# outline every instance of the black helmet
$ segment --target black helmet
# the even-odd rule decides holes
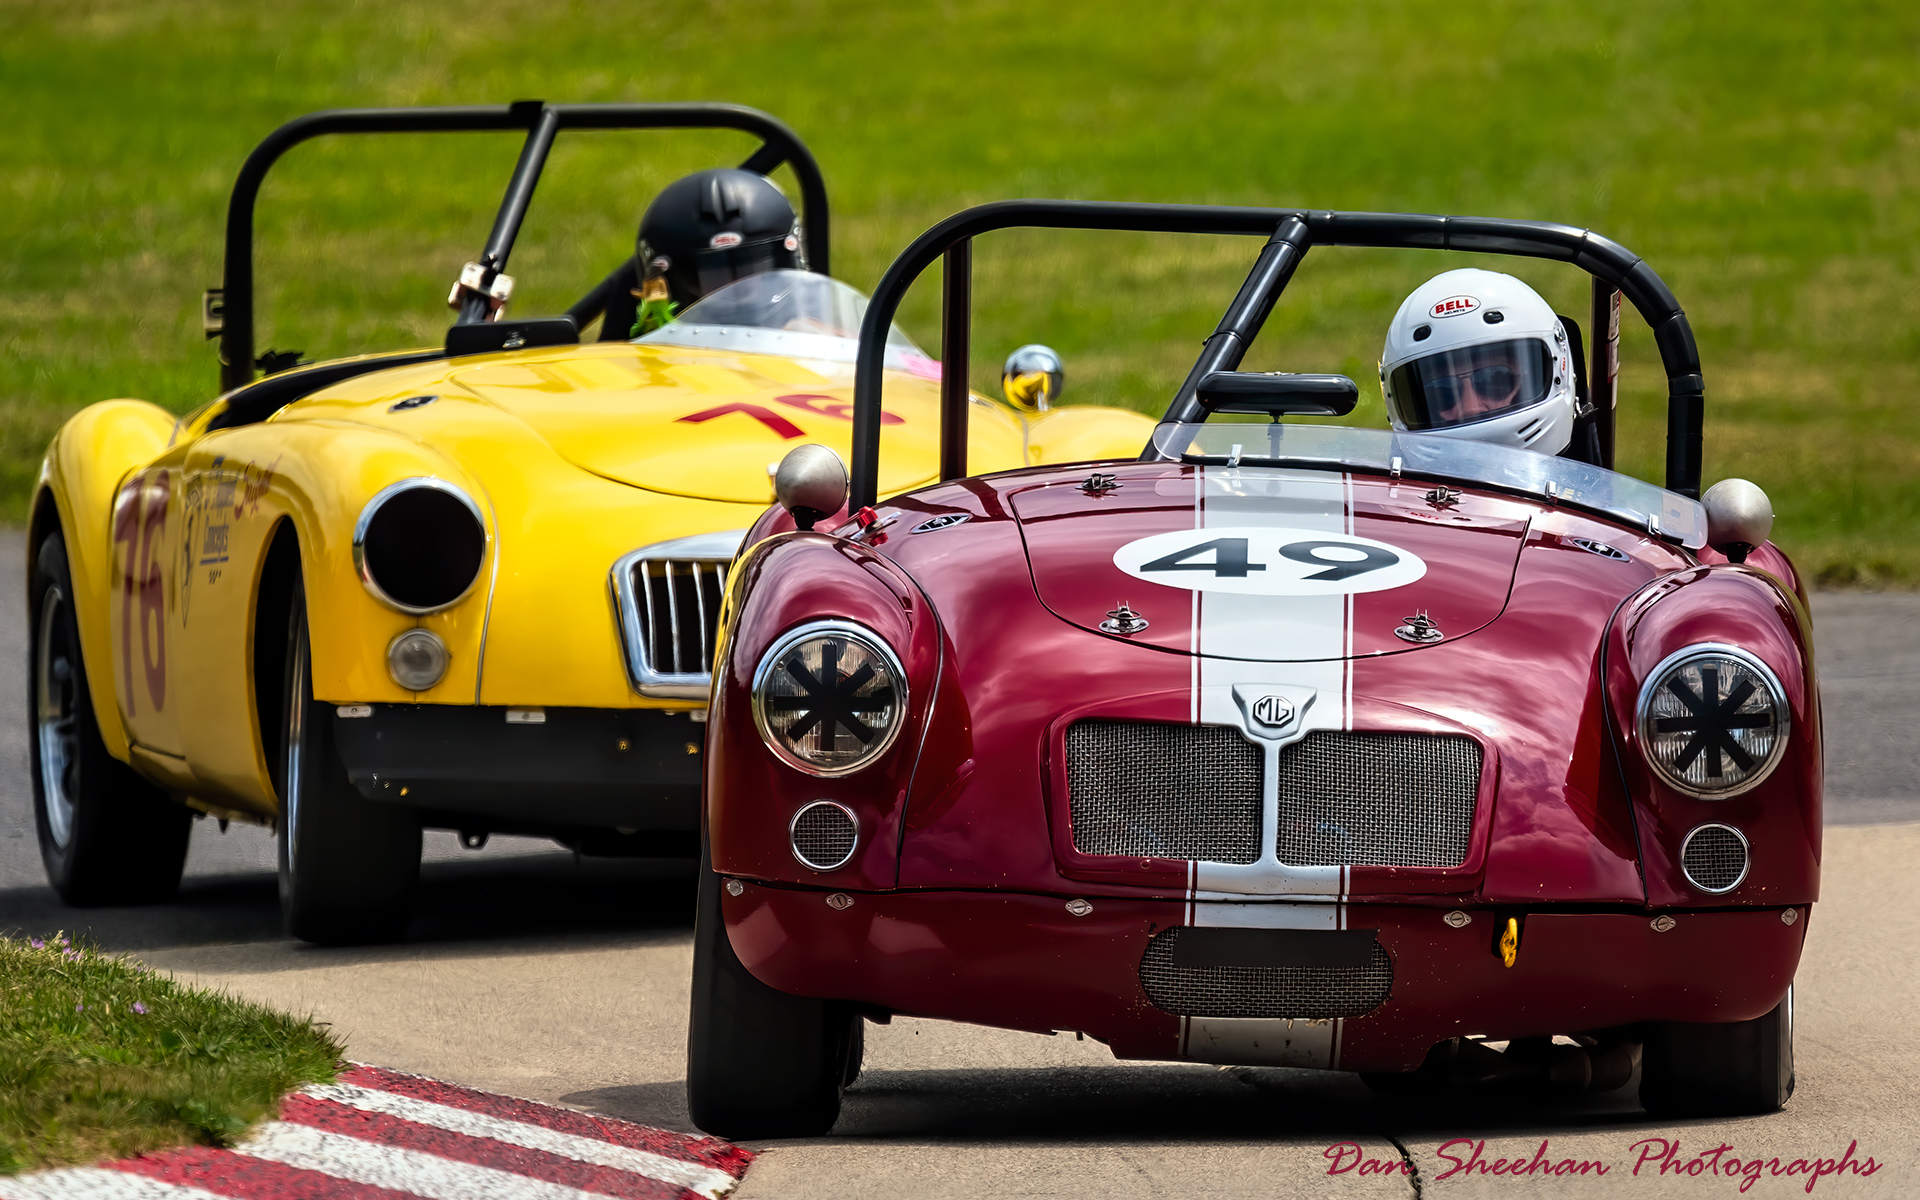
[[[646,210],[638,231],[637,256],[643,299],[660,286],[651,282],[664,279],[671,300],[681,307],[736,279],[776,269],[806,267],[801,229],[790,202],[768,178],[749,170],[726,168],[706,170],[680,179],[663,190]]]

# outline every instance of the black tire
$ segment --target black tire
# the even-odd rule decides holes
[[[1656,1117],[1730,1116],[1776,1112],[1785,1105],[1794,1088],[1792,987],[1779,1006],[1754,1020],[1720,1024],[1660,1022],[1648,1028],[1643,1052],[1640,1097],[1643,1108]]]
[[[63,535],[56,531],[40,542],[29,587],[30,644],[29,705],[33,723],[29,739],[38,840],[49,882],[66,903],[76,906],[155,903],[170,899],[177,890],[186,856],[193,813],[108,753],[97,725],[78,634],[75,597]]]
[[[323,945],[355,945],[398,940],[406,931],[420,873],[421,831],[417,810],[368,801],[353,787],[335,752],[332,736],[332,706],[313,700],[309,664],[309,637],[303,586],[296,576],[288,620],[286,689],[276,777],[281,807],[278,835],[279,890],[286,931],[292,937]]]
[[[720,878],[708,867],[703,853],[697,904],[687,1071],[688,1106],[694,1124],[706,1132],[731,1139],[808,1137],[826,1134],[838,1118],[842,1090],[858,1072],[863,1040],[862,1020],[847,1003],[791,995],[773,989],[750,974],[733,951],[720,914]]]

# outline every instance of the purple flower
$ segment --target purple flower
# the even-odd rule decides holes
[[[84,1010],[84,1003],[76,1003],[75,1009],[76,1013],[80,1012]]]
[[[149,1011],[147,1006],[140,1002],[134,1002],[132,1005],[132,1011],[139,1015],[146,1015]]]
[[[45,948],[45,942],[40,939],[32,939],[30,942],[30,946],[36,950]]]

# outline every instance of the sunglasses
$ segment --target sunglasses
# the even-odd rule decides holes
[[[1519,374],[1509,365],[1499,364],[1482,367],[1468,372],[1432,379],[1425,384],[1425,389],[1439,407],[1449,408],[1456,407],[1464,401],[1463,390],[1469,386],[1483,400],[1504,404],[1512,400],[1519,387]]]

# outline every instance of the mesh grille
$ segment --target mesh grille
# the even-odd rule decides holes
[[[708,674],[710,670],[727,567],[725,560],[645,559],[633,563],[631,579],[641,634],[641,651],[650,670],[663,674]]]
[[[1251,864],[1259,859],[1261,812],[1261,751],[1232,727],[1094,720],[1075,723],[1067,735],[1072,830],[1076,849],[1085,854],[1161,857]]]
[[[1370,962],[1361,967],[1237,967],[1176,968],[1173,963],[1174,949],[1183,927],[1164,930],[1151,940],[1140,965],[1140,981],[1150,1001],[1161,1010],[1184,1016],[1312,1019],[1356,1016],[1376,1008],[1388,999],[1393,983],[1392,962],[1378,941],[1372,944]]]
[[[1281,862],[1292,865],[1358,865],[1453,867],[1466,861],[1482,761],[1482,749],[1473,739],[1460,735],[1317,732],[1279,752],[1279,822],[1275,854]]]
[[[1748,847],[1736,830],[1724,825],[1711,824],[1698,827],[1688,835],[1682,853],[1683,870],[1690,882],[1703,891],[1722,892],[1730,890],[1741,881],[1748,869]]]
[[[794,820],[791,831],[791,840],[794,853],[804,865],[816,870],[830,870],[845,864],[853,853],[857,840],[857,828],[853,819],[846,811],[831,803],[817,802],[802,809]]]

